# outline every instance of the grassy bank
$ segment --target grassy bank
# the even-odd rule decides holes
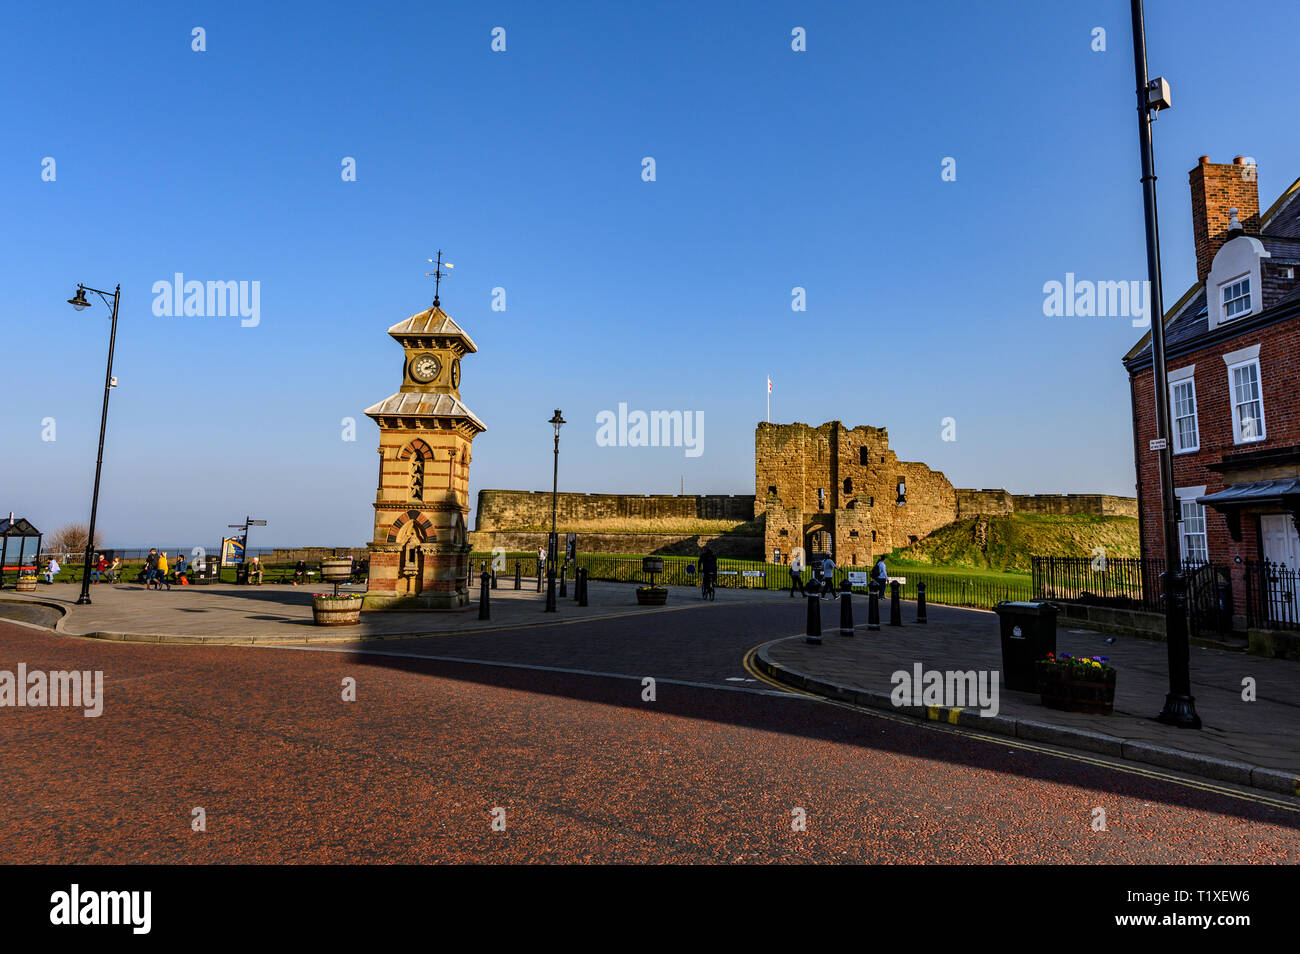
[[[955,569],[973,573],[979,571],[1028,573],[1034,555],[1093,556],[1101,547],[1109,558],[1137,557],[1139,553],[1138,527],[1136,518],[1083,515],[1054,515],[1012,514],[1001,516],[981,516],[961,520],[940,529],[914,544],[890,554],[887,563],[929,569]]]

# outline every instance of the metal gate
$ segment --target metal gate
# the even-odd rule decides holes
[[[1185,568],[1185,576],[1187,583],[1187,611],[1189,635],[1193,637],[1220,637],[1232,632],[1232,595],[1229,569],[1211,564],[1198,565]]]

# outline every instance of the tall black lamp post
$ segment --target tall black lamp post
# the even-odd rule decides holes
[[[545,612],[553,612],[557,611],[556,596],[557,553],[558,545],[556,528],[557,510],[558,466],[558,455],[560,432],[562,426],[565,422],[560,409],[556,409],[552,418],[548,423],[552,424],[554,429],[554,457],[552,507],[552,528],[548,542],[547,561],[547,592]]]
[[[1151,289],[1153,384],[1155,395],[1157,437],[1148,449],[1159,453],[1165,560],[1165,571],[1161,576],[1165,606],[1169,685],[1164,706],[1156,718],[1160,722],[1186,728],[1202,728],[1190,689],[1189,652],[1186,612],[1186,581],[1182,573],[1178,523],[1180,518],[1174,485],[1165,343],[1152,132],[1151,127],[1156,111],[1170,107],[1169,88],[1165,79],[1148,79],[1143,5],[1142,0],[1131,0],[1131,9],[1137,93],[1148,272]]]
[[[93,494],[88,536],[86,546],[81,594],[76,602],[80,605],[91,604],[90,591],[92,562],[94,547],[98,498],[110,391],[114,384],[112,373],[116,329],[120,299],[120,283],[112,293],[110,335]],[[75,296],[67,301],[79,312],[91,306],[85,295],[87,291],[97,294],[105,304],[109,304],[108,293],[79,284]]]

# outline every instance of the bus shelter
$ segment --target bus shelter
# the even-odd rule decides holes
[[[0,518],[0,588],[3,588],[6,573],[13,569],[17,578],[27,569],[24,559],[29,540],[33,540],[31,573],[35,573],[42,535],[26,518],[16,518],[11,511],[7,518]],[[18,552],[16,566],[10,567],[8,560],[8,552],[13,549],[16,542]]]

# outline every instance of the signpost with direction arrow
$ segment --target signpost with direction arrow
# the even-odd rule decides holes
[[[267,526],[267,520],[256,520],[247,515],[244,524],[227,525],[232,529],[238,529],[242,531],[241,538],[241,543],[243,551],[242,556],[242,562],[245,563],[249,562],[247,540],[249,527],[256,526]]]

